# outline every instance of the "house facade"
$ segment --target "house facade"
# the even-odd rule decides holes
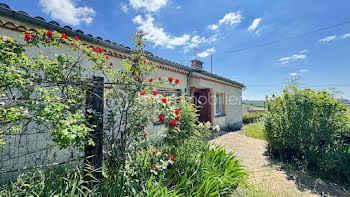
[[[154,55],[150,52],[146,52],[146,57],[156,65],[157,69],[154,78],[170,76],[180,80],[179,87],[164,86],[164,90],[181,94],[186,93],[192,97],[192,102],[200,107],[199,116],[200,121],[205,122],[209,121],[214,125],[219,125],[222,127],[232,126],[230,127],[241,128],[242,124],[242,91],[246,87],[242,84],[222,77],[203,70],[203,62],[196,60],[192,60],[189,66],[182,65],[162,58]],[[121,69],[123,60],[130,59],[132,50],[128,47],[97,37],[85,33],[81,30],[74,30],[68,26],[61,26],[57,21],[47,21],[41,17],[33,17],[23,11],[14,11],[8,5],[0,3],[0,35],[11,37],[19,41],[23,42],[23,32],[30,30],[43,29],[64,33],[71,37],[78,36],[83,44],[97,48],[103,48],[116,69]],[[14,177],[24,168],[29,169],[39,164],[31,158],[43,157],[52,154],[49,152],[44,152],[46,145],[44,139],[49,137],[45,134],[41,135],[30,136],[25,139],[21,139],[14,137],[9,138],[4,150],[0,150],[0,171],[4,172],[0,179],[6,177]],[[42,50],[42,54],[53,58],[55,54],[69,53],[71,50],[74,57],[75,53],[67,46],[64,45],[58,48],[38,48],[27,50],[26,55],[33,56]],[[57,164],[70,158],[68,156],[75,153],[68,150],[60,150],[59,154],[49,158],[53,160],[42,162],[48,164],[54,160]],[[155,124],[147,127],[148,132],[152,134],[158,132],[164,126]],[[19,143],[27,142],[25,146]],[[93,65],[90,61],[85,63]],[[13,147],[17,147],[16,151]],[[16,153],[16,157],[12,156]]]
[[[190,66],[187,66],[175,63],[154,55],[150,52],[146,52],[146,57],[156,64],[158,69],[154,77],[163,76],[172,76],[180,80],[178,89],[172,89],[169,87],[163,87],[170,91],[178,91],[182,93],[187,93],[193,97],[192,102],[200,106],[200,121],[206,122],[208,121],[215,125],[219,125],[223,127],[234,125],[239,129],[242,121],[242,104],[241,106],[242,91],[245,87],[244,85],[235,81],[213,74],[202,69],[203,62],[196,60],[192,60]],[[28,30],[43,29],[54,30],[72,37],[77,36],[86,44],[92,46],[104,49],[116,68],[122,68],[122,60],[131,58],[131,48],[112,42],[108,40],[104,40],[100,37],[95,37],[80,30],[74,30],[68,26],[62,26],[56,21],[47,21],[41,17],[33,17],[23,11],[13,11],[7,4],[0,4],[0,34],[19,40],[22,40],[19,35]],[[50,56],[55,54],[66,53],[71,50],[66,46],[56,49],[46,49],[42,52]],[[27,51],[27,54],[35,54],[36,50]]]

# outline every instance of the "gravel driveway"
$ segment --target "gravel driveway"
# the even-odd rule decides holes
[[[249,174],[249,183],[257,187],[257,189],[272,193],[276,196],[346,196],[350,196],[350,193],[346,191],[338,185],[323,182],[319,179],[312,178],[301,173],[298,173],[282,170],[280,165],[276,162],[270,161],[266,155],[265,150],[266,143],[264,140],[248,137],[237,132],[232,132],[223,135],[211,141],[215,144],[225,147],[226,151],[234,152],[237,156],[237,157],[246,168]]]

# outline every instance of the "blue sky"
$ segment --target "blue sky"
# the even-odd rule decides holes
[[[99,36],[131,47],[131,41],[126,37],[139,30],[149,33],[150,46],[146,49],[156,55],[188,66],[193,56],[193,47],[197,47],[199,59],[205,63],[204,69],[210,71],[210,54],[214,54],[213,63],[213,73],[244,83],[247,87],[243,94],[243,99],[264,99],[265,95],[280,94],[287,80],[297,76],[301,77],[304,83],[315,89],[335,88],[344,93],[340,96],[350,99],[350,68],[349,64],[350,54],[350,24],[330,29],[299,38],[281,42],[273,45],[246,50],[239,52],[221,54],[224,52],[257,45],[263,43],[281,39],[317,29],[349,21],[350,17],[348,10],[350,2],[345,0],[331,1],[290,0],[272,0],[268,1],[254,0],[127,0],[120,1],[112,0],[33,0],[29,1],[21,0],[9,0],[3,1],[15,10],[24,10],[32,16],[41,16],[48,20],[56,20],[62,25],[69,25],[75,29],[80,29],[95,36]]]

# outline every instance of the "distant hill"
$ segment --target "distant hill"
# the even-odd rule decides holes
[[[249,107],[247,106],[262,108],[264,107],[264,101],[262,100],[243,100],[242,102],[242,106],[245,107]]]
[[[341,102],[342,103],[346,105],[350,106],[350,100],[346,99],[342,99]]]

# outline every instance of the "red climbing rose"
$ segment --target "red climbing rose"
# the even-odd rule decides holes
[[[109,58],[110,57],[106,56],[106,59],[109,60]]]
[[[153,78],[151,78],[150,77],[149,82],[152,82],[153,80]]]
[[[177,84],[179,84],[180,80],[179,82],[179,79],[176,79],[175,82]]]
[[[153,156],[156,156],[156,152],[153,152]]]
[[[165,103],[167,103],[167,99],[166,98],[162,98],[162,102]]]
[[[154,164],[152,164],[152,168],[155,169],[156,169],[156,165]]]
[[[47,34],[46,32],[47,36],[51,38],[52,36],[52,32],[51,31],[47,31]]]
[[[144,91],[139,94],[142,96],[146,94],[147,93]]]
[[[171,78],[170,76],[168,79],[169,82],[172,82],[173,80],[172,76]]]
[[[143,137],[146,138],[147,136],[146,132],[145,134],[144,132]]]
[[[179,109],[175,109],[175,112],[178,116],[180,114]]]
[[[174,156],[170,155],[171,162],[172,161],[174,160]]]
[[[92,50],[95,52],[97,52],[96,48],[92,46]]]
[[[136,76],[134,76],[133,79],[136,80],[137,80]]]
[[[180,121],[180,116],[177,116],[176,119],[178,121]]]
[[[62,37],[65,39],[68,39],[67,35],[64,33],[62,33]]]
[[[30,41],[33,36],[29,33],[26,33],[24,39],[27,43]]]
[[[80,40],[76,35],[75,38],[74,36],[75,40],[80,41]]]
[[[113,64],[114,63],[110,62],[110,66],[113,66]]]
[[[98,52],[103,53],[105,51],[101,48],[97,48]]]
[[[169,126],[172,127],[174,127],[176,125],[176,121],[174,120],[170,120],[169,122]]]
[[[161,77],[158,78],[160,82],[162,79]]]
[[[164,121],[164,115],[159,115],[158,119],[159,117],[159,122],[163,123]]]
[[[153,91],[153,95],[156,96],[157,96],[158,93],[155,91]]]

